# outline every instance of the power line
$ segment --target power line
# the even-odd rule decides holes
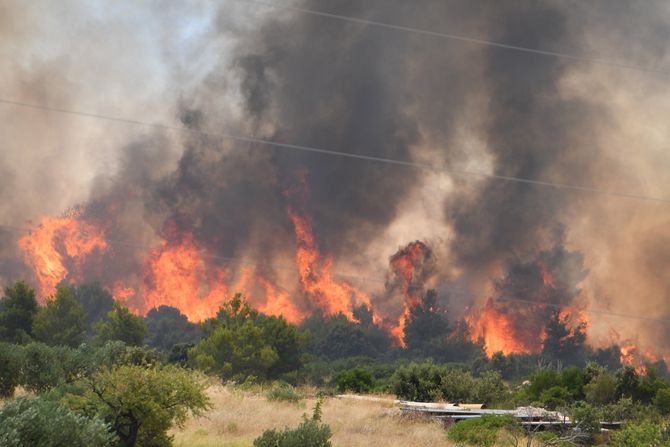
[[[669,76],[670,72],[666,70],[623,63],[616,61],[585,56],[581,56],[568,53],[545,50],[466,36],[422,29],[384,22],[337,14],[302,7],[287,5],[283,5],[256,0],[235,0],[244,3],[255,4],[270,8],[295,12],[337,20],[416,34],[426,36],[447,39],[480,45],[498,48],[575,61],[609,66],[619,68]]]
[[[222,256],[207,252],[206,250],[199,250],[202,257],[213,259],[228,263],[247,265],[258,267],[271,267],[275,269],[296,272],[300,272],[297,267],[267,262],[251,261],[241,257]],[[599,315],[618,318],[639,320],[664,324],[670,324],[670,320],[661,319],[645,316],[640,316],[616,313],[595,309],[585,309],[580,311],[590,314]],[[509,302],[532,305],[554,308],[558,310],[562,310],[568,307],[556,304],[521,299],[502,297],[496,297],[495,301],[502,302]],[[388,279],[377,277],[350,275],[336,272],[331,272],[332,275],[339,278],[362,282],[373,282],[386,284]],[[136,244],[124,241],[106,239],[105,242],[110,245],[120,245],[145,250],[155,249],[156,247]],[[452,297],[471,297],[471,294],[461,289],[449,288],[447,293]],[[24,228],[0,224],[0,227],[12,231],[31,234],[32,228]],[[422,285],[410,285],[406,286],[408,290],[417,289],[422,290],[427,289]]]
[[[0,98],[0,103],[15,106],[52,112],[97,119],[170,131],[180,132],[247,143],[255,143],[262,146],[294,150],[331,156],[335,156],[359,160],[375,162],[420,169],[433,172],[475,177],[548,187],[565,190],[598,194],[622,198],[664,203],[670,203],[670,198],[649,196],[637,194],[605,190],[584,186],[553,182],[467,170],[441,167],[428,164],[368,155],[344,152],[334,150],[281,142],[248,136],[217,132],[217,133],[192,129],[182,126],[174,126],[158,123],[151,123],[137,120],[66,109],[44,105],[34,104]]]

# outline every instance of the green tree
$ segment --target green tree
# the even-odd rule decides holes
[[[39,309],[33,321],[33,331],[36,339],[50,345],[56,345],[77,346],[81,343],[85,329],[84,316],[83,309],[75,299],[71,289],[66,286],[58,286],[55,297],[47,301],[45,306]]]
[[[439,345],[444,344],[450,332],[446,311],[440,307],[437,301],[437,294],[435,290],[428,290],[422,298],[420,302],[410,308],[406,323],[404,330],[404,340],[408,350],[423,354],[431,355],[426,352],[428,347],[432,345],[433,341],[437,340]]]
[[[616,400],[616,381],[608,372],[602,372],[591,380],[584,388],[585,390],[586,400],[590,403],[598,405],[610,404]]]
[[[552,359],[557,359],[569,364],[578,362],[584,358],[585,353],[586,331],[586,323],[580,323],[571,328],[569,316],[561,317],[559,310],[554,310],[551,313],[545,329],[545,338],[543,344],[543,355]]]
[[[89,338],[93,335],[93,324],[98,321],[106,319],[109,312],[113,310],[114,300],[110,292],[105,289],[97,282],[91,282],[72,287],[74,297],[84,310],[85,318],[86,333]]]
[[[285,374],[296,371],[302,367],[306,360],[304,353],[308,342],[308,334],[300,331],[280,317],[270,317],[263,315],[252,309],[239,295],[224,303],[216,318],[205,323],[205,337],[189,352],[189,358],[196,366],[209,372],[218,374],[224,377],[239,377],[243,379],[251,375],[266,379],[278,378]]]
[[[659,412],[663,415],[670,415],[670,388],[662,388],[657,391],[655,396],[653,402]]]
[[[0,398],[5,398],[13,396],[15,388],[20,384],[21,379],[22,351],[22,347],[14,344],[0,342]]]
[[[63,367],[64,366],[63,357],[55,348],[42,343],[34,342],[24,346],[23,350],[21,371],[22,371],[21,383],[27,390],[38,393],[44,392],[57,386],[66,380],[66,373]]]
[[[0,411],[0,446],[63,447],[82,447],[97,446],[102,447],[114,445],[115,438],[104,422],[96,417],[90,418],[76,414],[65,407],[41,397],[27,398],[22,397],[6,404]]]
[[[197,416],[209,407],[205,380],[191,371],[171,365],[155,368],[130,365],[102,369],[91,377],[83,380],[80,384],[84,391],[81,395],[68,395],[66,399],[70,406],[75,410],[91,416],[99,416],[109,424],[118,437],[122,446],[131,447],[136,445],[158,447],[171,445],[171,438],[167,432],[173,424],[180,426],[190,414]]]
[[[202,331],[199,325],[189,322],[186,316],[181,313],[178,308],[162,305],[157,308],[150,309],[145,318],[145,322],[147,329],[147,336],[145,341],[148,345],[168,353],[175,345],[182,344],[196,344],[202,336]]]
[[[107,314],[107,319],[99,321],[94,324],[93,329],[97,343],[102,344],[108,341],[118,340],[130,345],[138,346],[142,345],[146,332],[146,326],[142,318],[132,314],[127,307],[126,307],[115,301],[112,311]]]
[[[38,306],[35,297],[35,290],[23,281],[18,281],[13,286],[5,288],[5,294],[3,298],[0,302],[0,339],[15,343],[23,343],[29,341],[32,334],[32,330],[33,320],[38,310]]]

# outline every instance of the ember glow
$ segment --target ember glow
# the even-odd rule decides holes
[[[77,213],[62,217],[44,217],[39,224],[33,227],[28,235],[19,238],[17,242],[24,255],[25,263],[33,269],[38,286],[38,296],[42,301],[53,294],[59,282],[66,280],[80,280],[82,265],[90,255],[104,251],[108,248],[103,232],[97,227],[80,219]]]

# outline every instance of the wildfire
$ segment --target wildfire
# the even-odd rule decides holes
[[[490,357],[497,352],[501,352],[506,355],[512,353],[527,353],[536,352],[541,349],[544,334],[531,333],[521,320],[522,316],[518,313],[508,312],[503,308],[497,308],[493,300],[489,298],[477,316],[473,313],[465,317],[470,328],[473,341],[484,339],[486,354]]]
[[[39,298],[44,299],[54,293],[58,283],[66,279],[79,280],[82,266],[86,257],[97,251],[102,252],[108,248],[102,231],[94,225],[79,219],[78,213],[73,213],[63,217],[44,217],[38,225],[32,228],[30,234],[20,237],[17,242],[19,247],[23,251],[25,263],[33,268],[38,285]]]
[[[328,315],[342,313],[352,320],[354,306],[364,304],[370,306],[370,299],[368,295],[356,289],[345,281],[336,281],[332,274],[332,258],[328,256],[322,256],[313,233],[312,221],[304,211],[304,206],[308,193],[306,182],[306,172],[301,172],[296,175],[300,183],[295,187],[288,190],[284,194],[290,199],[287,213],[294,227],[296,242],[296,260],[301,288],[308,298]]]
[[[630,342],[624,342],[620,347],[620,363],[623,365],[632,366],[639,375],[645,374],[647,370],[647,364],[658,362],[659,358],[649,351],[642,352],[636,345]]]
[[[404,341],[404,330],[410,309],[421,302],[421,297],[424,291],[423,285],[427,275],[423,267],[432,257],[432,253],[427,245],[419,241],[415,241],[410,243],[405,247],[400,250],[390,258],[390,267],[396,280],[400,280],[400,287],[403,299],[401,315],[398,317],[397,324],[390,328],[390,333],[401,346],[405,346]]]
[[[142,302],[133,308],[142,315],[152,308],[164,305],[176,307],[192,321],[201,321],[215,315],[219,307],[229,293],[225,283],[225,273],[223,269],[207,265],[203,256],[203,251],[197,246],[191,233],[187,231],[177,233],[173,227],[168,229],[169,238],[162,241],[158,247],[149,251],[143,272],[142,293]]]

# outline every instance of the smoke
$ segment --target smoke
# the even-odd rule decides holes
[[[8,66],[0,79],[0,88],[17,100],[184,126],[197,133],[172,133],[0,105],[4,157],[0,161],[0,216],[6,224],[17,225],[79,205],[86,219],[100,225],[110,241],[124,241],[104,253],[103,282],[132,278],[137,282],[147,248],[170,236],[165,223],[187,232],[222,266],[230,258],[268,262],[266,276],[293,294],[301,293],[294,269],[295,237],[284,193],[295,181],[296,170],[305,170],[310,191],[306,204],[319,247],[334,258],[334,271],[381,279],[359,283],[386,309],[402,310],[401,294],[387,293],[384,280],[393,251],[413,240],[425,241],[431,252],[430,285],[464,287],[467,297],[451,300],[464,306],[480,305],[486,298],[503,294],[525,299],[528,294],[508,285],[537,277],[538,259],[571,289],[545,300],[567,306],[580,296],[595,309],[668,317],[670,220],[668,205],[448,173],[452,170],[466,170],[670,198],[666,122],[670,101],[663,75],[369,26],[231,0],[222,4],[201,2],[193,10],[174,4],[160,12],[149,6],[122,4],[103,16],[95,3],[68,23],[64,12],[81,4],[3,3],[0,52]],[[402,0],[302,0],[295,5],[329,13],[655,68],[670,67],[666,50],[669,8],[659,0],[635,9],[625,2],[530,1]],[[413,161],[447,169],[444,173],[233,141],[212,135],[228,133],[376,157]],[[638,329],[639,321],[593,319],[593,343],[613,326],[653,344],[665,340],[666,330]],[[0,276],[8,281],[25,271],[12,233],[0,230]],[[509,259],[519,259],[530,271],[510,269]]]

